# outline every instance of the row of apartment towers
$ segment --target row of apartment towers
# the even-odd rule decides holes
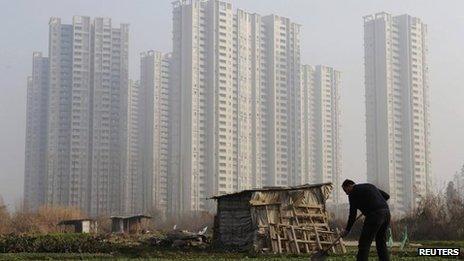
[[[320,182],[339,182],[340,170],[338,88],[341,74],[330,67],[302,65],[300,61],[300,26],[283,17],[272,15],[264,17],[239,10],[234,12],[229,2],[211,1],[176,2],[173,7],[173,51],[168,54],[150,51],[141,54],[140,81],[128,81],[128,61],[129,29],[127,24],[115,29],[108,18],[74,17],[72,24],[62,24],[59,18],[50,18],[49,58],[37,53],[33,54],[33,73],[28,82],[28,111],[25,192],[25,203],[33,208],[45,204],[78,206],[91,215],[140,213],[155,210],[171,213],[213,209],[213,201],[208,197],[257,187],[295,185]]]
[[[74,17],[72,24],[62,24],[59,18],[51,18],[49,25],[49,57],[43,57],[41,53],[33,53],[33,75],[28,78],[25,175],[24,198],[26,207],[34,209],[42,205],[70,205],[79,207],[90,215],[150,213],[157,210],[171,215],[203,210],[212,211],[214,206],[211,196],[264,186],[281,186],[311,183],[332,182],[336,186],[330,201],[338,204],[341,171],[339,105],[340,73],[331,67],[303,65],[300,61],[300,26],[287,18],[275,15],[264,16],[233,9],[230,3],[213,0],[194,0],[173,2],[172,53],[149,51],[140,54],[140,81],[130,81],[128,74],[129,27],[125,23],[114,29],[109,18]],[[405,165],[400,169],[385,165],[385,157],[396,153],[397,147],[387,147],[387,152],[380,150],[388,137],[416,137],[416,133],[390,133],[389,129],[372,128],[369,113],[367,119],[368,179],[389,191],[398,207],[408,207],[417,199],[405,198],[399,177],[421,176],[418,184],[429,176],[409,172]],[[375,119],[394,103],[382,93],[374,92],[378,97],[370,99],[372,88],[403,88],[389,78],[384,85],[376,83],[368,86],[368,76],[379,82],[381,73],[371,74],[366,63],[366,104]],[[393,27],[396,19],[386,14],[370,19],[378,24],[388,20]],[[406,69],[387,66],[383,70],[388,77],[394,77],[391,72]],[[375,153],[376,170],[369,163],[369,153]],[[397,111],[392,107],[390,116],[384,117],[388,125]],[[376,61],[383,58],[376,47],[372,52]],[[418,88],[423,95],[427,86],[425,80]],[[372,51],[365,45],[367,58]],[[422,68],[425,58],[417,63]],[[394,53],[394,47],[387,46],[388,50]],[[365,32],[369,23],[365,17]],[[421,22],[406,15],[409,20]],[[382,30],[374,28],[376,35]],[[392,91],[387,94],[396,97]]]

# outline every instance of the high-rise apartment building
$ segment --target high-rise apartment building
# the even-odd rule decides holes
[[[176,109],[171,116],[173,138],[168,174],[173,185],[168,197],[170,211],[177,212],[210,209],[212,202],[205,200],[212,195],[228,193],[243,189],[268,185],[287,185],[296,183],[303,176],[307,175],[302,168],[301,137],[298,117],[301,117],[299,105],[293,106],[293,102],[300,90],[300,26],[283,17],[274,15],[262,16],[240,10],[234,11],[230,3],[213,0],[206,1],[195,0],[191,1],[177,1],[173,3],[173,43],[171,85],[172,96],[170,100]]]
[[[332,182],[334,186],[333,195],[328,199],[333,203],[337,204],[340,198],[341,154],[340,125],[340,72],[330,67],[321,65],[315,66],[303,65],[301,73],[302,75],[302,90],[303,118],[304,140],[303,147],[305,151],[306,158],[304,167],[310,175],[304,182],[319,183]]]
[[[126,141],[127,146],[126,155],[127,165],[124,190],[124,198],[125,204],[124,213],[128,214],[143,213],[144,193],[144,186],[142,158],[142,149],[144,142],[142,135],[143,127],[143,108],[141,102],[143,99],[139,81],[129,80],[127,106],[127,123],[126,128],[127,132]]]
[[[460,195],[460,197],[463,201],[464,199],[464,164],[459,171],[455,173],[454,177],[453,178],[454,186],[456,190],[458,195]]]
[[[141,97],[139,105],[141,112],[141,141],[142,139],[141,150],[142,176],[143,182],[139,189],[142,193],[143,202],[142,211],[154,210],[164,212],[167,207],[168,184],[169,144],[170,135],[169,130],[170,109],[169,105],[170,93],[169,83],[170,71],[170,54],[165,54],[154,51],[149,51],[141,54],[141,58],[140,93]]]
[[[367,170],[368,181],[373,183],[390,193],[392,206],[395,211],[406,212],[414,208],[419,200],[431,189],[430,127],[429,114],[429,90],[427,56],[427,26],[418,18],[407,15],[393,16],[387,13],[379,13],[364,17],[365,78],[366,112]]]
[[[126,143],[128,67],[128,25],[123,24],[118,28],[113,28],[109,18],[96,18],[92,20],[88,17],[74,16],[72,24],[62,24],[60,18],[51,18],[49,25],[49,52],[47,110],[47,126],[40,126],[46,134],[46,172],[44,181],[42,201],[46,204],[77,206],[92,215],[123,212],[124,207],[123,192],[125,188],[126,162]]]
[[[42,56],[41,52],[33,52],[33,59],[32,76],[28,77],[27,88],[26,131],[25,166],[24,191],[24,201],[26,209],[36,210],[44,201],[46,170],[47,131],[48,91],[49,87],[48,83],[49,79],[49,62],[48,58]]]

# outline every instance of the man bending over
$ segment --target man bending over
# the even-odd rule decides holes
[[[365,219],[358,245],[357,261],[361,261],[368,260],[370,247],[375,237],[377,253],[380,261],[389,261],[389,255],[386,243],[386,235],[390,222],[390,210],[387,201],[390,197],[387,193],[368,183],[362,184],[356,184],[351,180],[346,179],[341,186],[349,198],[350,210],[349,217],[346,228],[342,233],[343,237],[347,235],[351,229],[356,219],[357,211],[359,209],[365,217]]]

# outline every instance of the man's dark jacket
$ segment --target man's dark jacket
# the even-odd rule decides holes
[[[366,182],[365,184],[355,184],[352,191],[349,195],[350,212],[348,222],[346,227],[346,231],[350,231],[356,219],[357,209],[361,211],[363,215],[367,217],[369,214],[378,210],[389,209],[387,202],[386,202],[390,197],[387,193],[379,189],[375,186]]]

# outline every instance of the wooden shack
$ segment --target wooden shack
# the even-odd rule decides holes
[[[113,216],[111,217],[112,225],[112,232],[115,233],[131,233],[129,234],[137,233],[141,233],[143,229],[144,221],[151,219],[151,216],[139,214],[140,215],[126,216]]]
[[[331,229],[328,223],[329,216],[326,210],[326,202],[332,190],[332,183],[324,183],[322,184],[309,184],[291,187],[270,187],[259,189],[244,190],[240,192],[213,197],[217,202],[217,212],[214,223],[213,241],[216,247],[229,250],[283,253],[312,253],[330,245],[338,235],[338,232]],[[335,251],[346,252],[342,241],[336,246],[331,249]]]
[[[59,222],[58,225],[60,228],[62,232],[86,233],[96,233],[98,228],[98,225],[96,220],[92,219],[74,219],[70,220],[64,220]]]

